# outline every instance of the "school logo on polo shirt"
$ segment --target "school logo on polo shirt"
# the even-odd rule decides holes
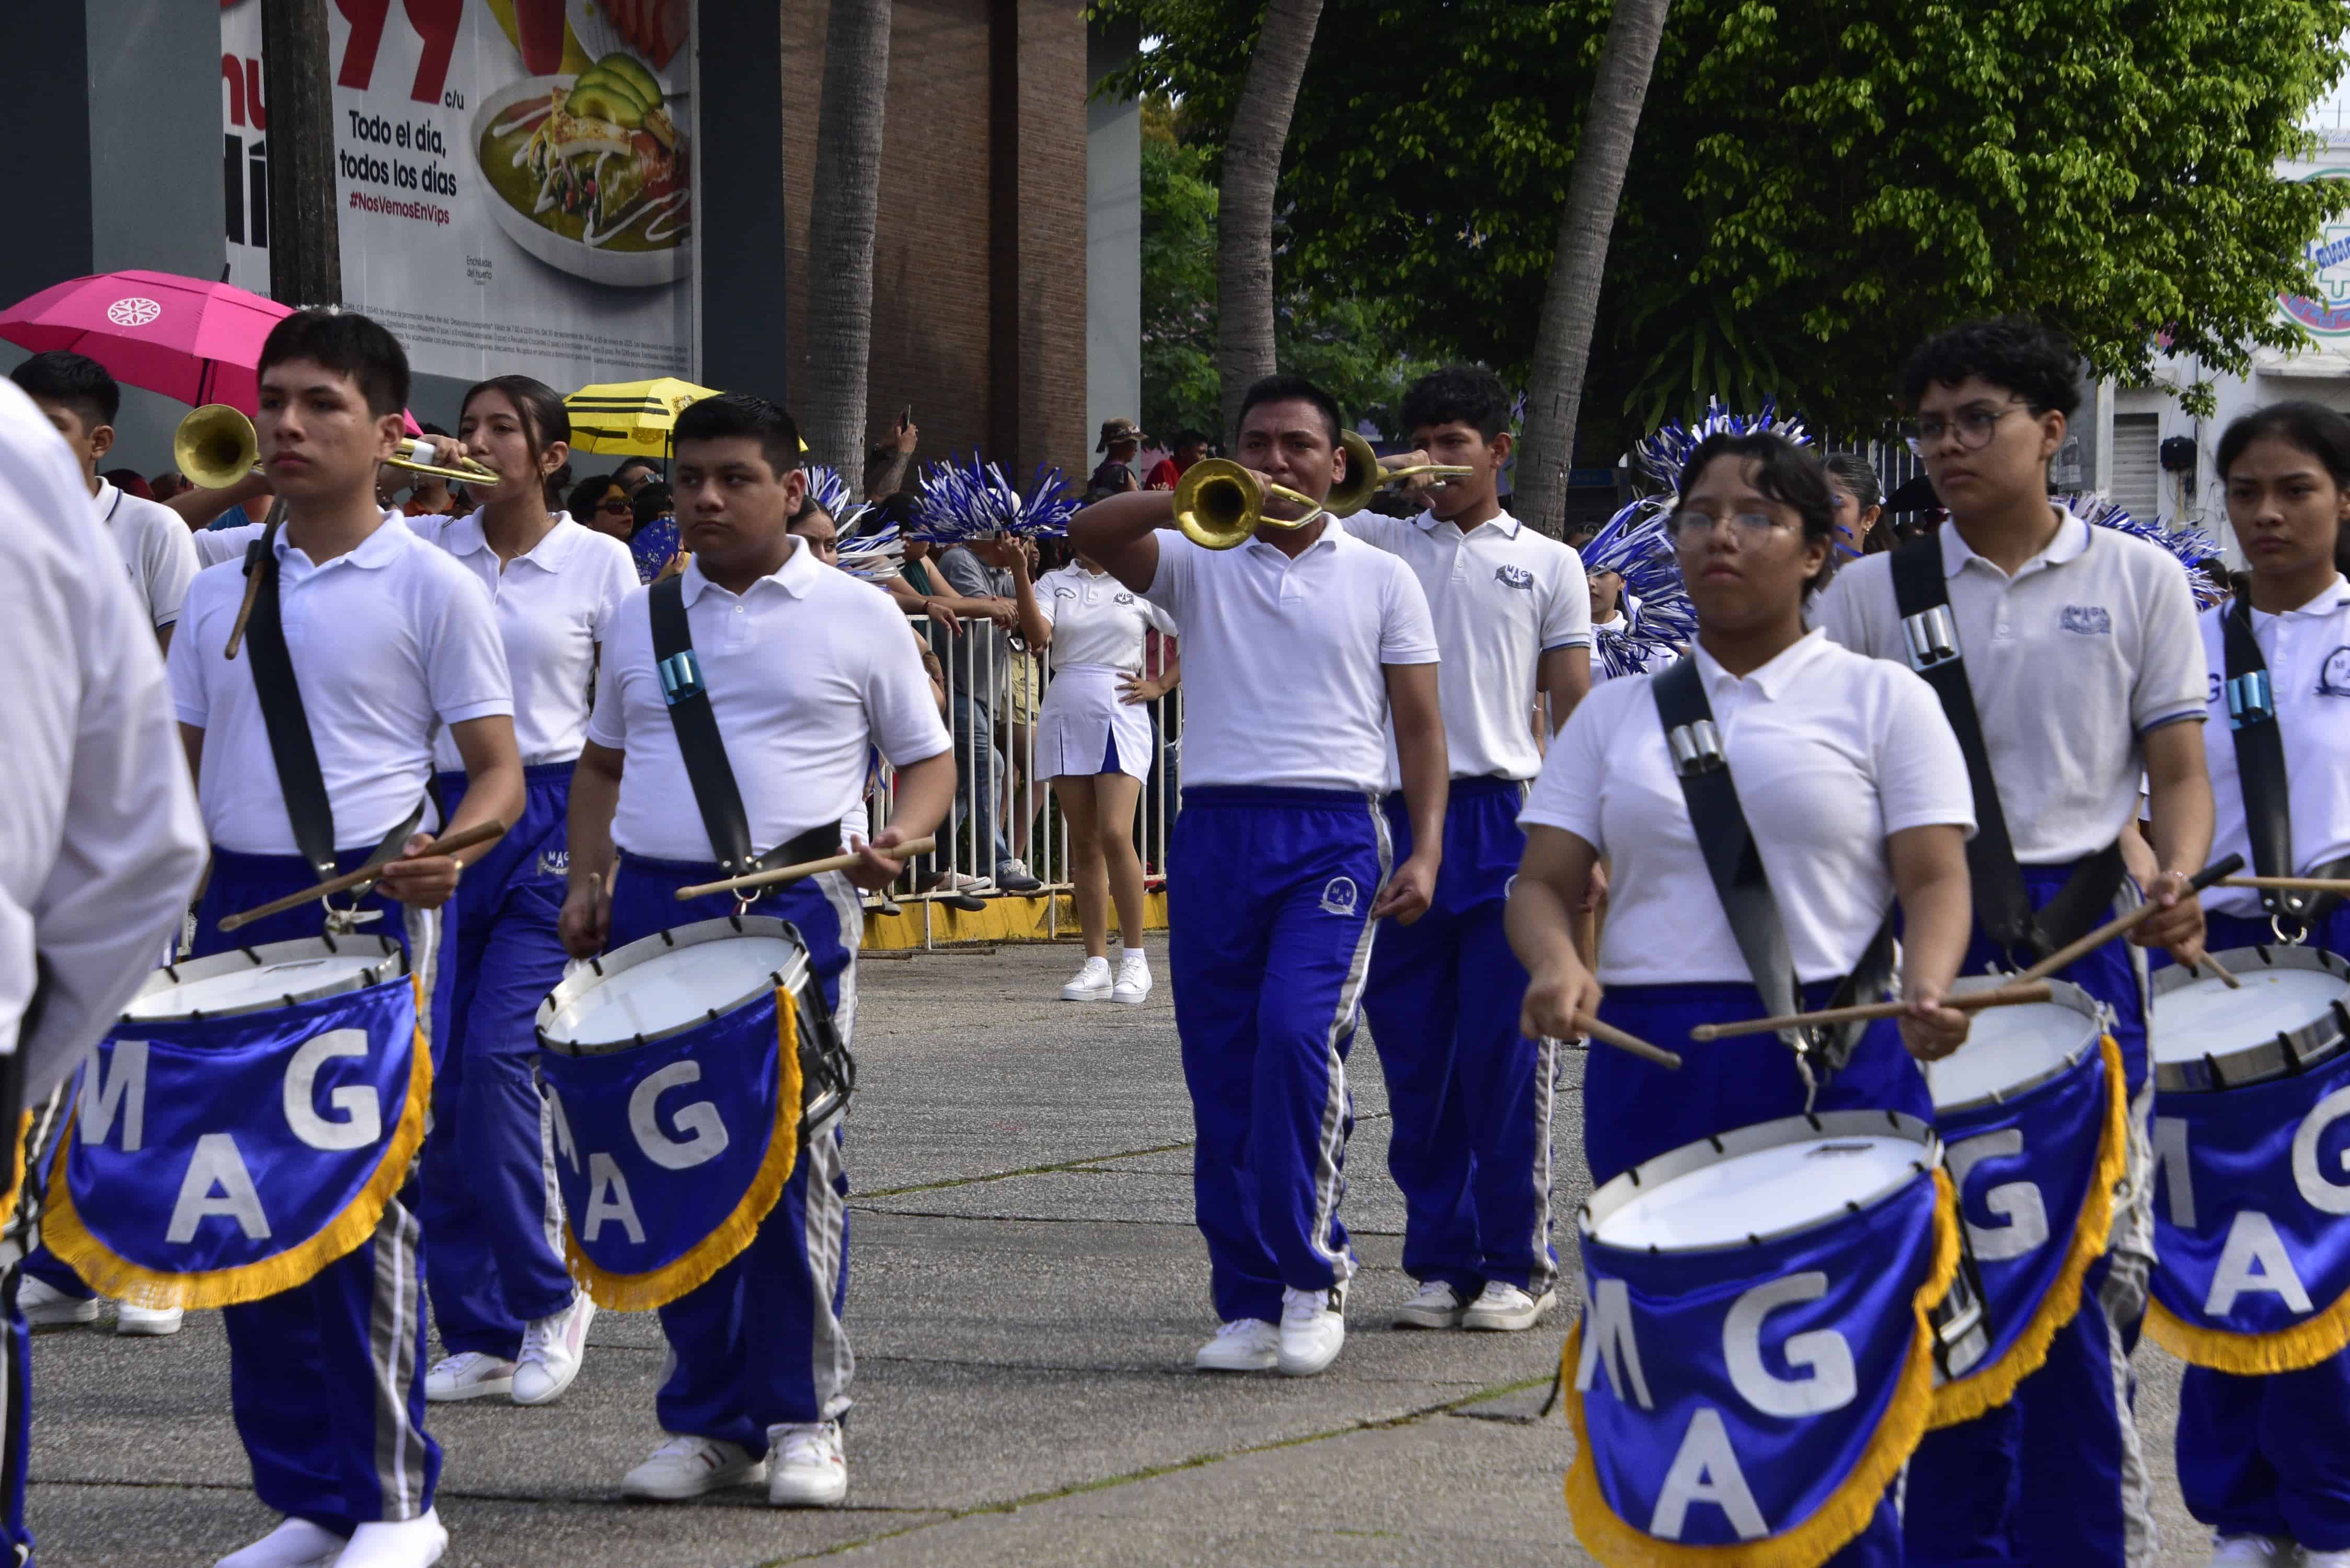
[[[1534,576],[1527,568],[1514,565],[1504,565],[1496,569],[1495,580],[1512,588],[1531,591],[1534,583]]]
[[[2112,631],[2110,616],[2106,607],[2068,605],[2062,611],[2060,625],[2064,630],[2080,635],[2110,636]]]
[[[1135,601],[1135,596],[1129,592],[1121,592],[1114,597],[1114,602],[1120,605],[1132,605]]]
[[[536,875],[545,877],[567,877],[569,860],[567,850],[541,851],[536,859]]]
[[[2322,666],[2316,693],[2330,696],[2350,696],[2350,646],[2337,648],[2327,656]]]
[[[1064,587],[1055,588],[1053,597],[1057,599],[1066,598],[1071,599],[1077,597],[1077,594],[1075,589]]]
[[[1322,911],[1350,917],[1357,913],[1358,891],[1356,884],[1350,877],[1337,877],[1328,880],[1319,903]]]

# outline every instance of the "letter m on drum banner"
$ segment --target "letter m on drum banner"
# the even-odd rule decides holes
[[[552,1114],[557,1182],[567,1209],[566,1251],[570,1269],[599,1306],[619,1311],[652,1311],[696,1289],[747,1247],[783,1191],[795,1166],[802,1094],[795,1005],[788,990],[664,1040],[602,1054],[576,1055],[542,1048],[539,1069]]]
[[[431,1091],[431,1055],[420,1044],[415,982],[402,978],[287,1007],[203,1018],[139,1021],[100,1042],[76,1078],[74,1107],[53,1159],[42,1238],[98,1292],[147,1306],[207,1308],[256,1301],[298,1285],[371,1236],[421,1147]]]

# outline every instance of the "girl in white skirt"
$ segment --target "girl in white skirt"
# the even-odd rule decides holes
[[[1024,574],[1015,574],[1021,633],[1032,649],[1048,650],[1053,676],[1035,721],[1035,774],[1050,778],[1068,826],[1075,901],[1087,956],[1078,974],[1061,991],[1064,1000],[1140,1004],[1150,992],[1151,979],[1141,940],[1144,917],[1143,871],[1131,835],[1135,808],[1152,763],[1151,730],[1144,705],[1175,688],[1180,672],[1172,656],[1158,678],[1143,676],[1146,634],[1154,629],[1171,637],[1177,629],[1166,613],[1134,594],[1092,562],[1079,556],[1076,564],[1046,574],[1030,586]],[[1124,947],[1114,978],[1107,957],[1107,904],[1115,902]]]

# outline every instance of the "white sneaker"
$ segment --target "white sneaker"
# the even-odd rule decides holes
[[[1138,956],[1121,959],[1110,999],[1116,1003],[1139,1005],[1146,1001],[1152,988],[1152,978],[1147,958]]]
[[[1276,1325],[1251,1317],[1222,1324],[1214,1336],[1195,1353],[1194,1366],[1197,1370],[1218,1372],[1252,1372],[1274,1369],[1277,1366],[1281,1336]]]
[[[1398,1313],[1396,1318],[1396,1327],[1441,1330],[1460,1326],[1466,1305],[1453,1286],[1442,1281],[1425,1282]]]
[[[1076,976],[1062,988],[1061,999],[1069,1002],[1100,1002],[1110,998],[1113,988],[1112,973],[1106,957],[1087,957]]]
[[[1312,1376],[1326,1369],[1337,1356],[1345,1340],[1344,1305],[1347,1287],[1343,1283],[1328,1290],[1284,1290],[1283,1320],[1278,1332],[1277,1368],[1284,1376]]]
[[[565,1310],[525,1325],[522,1352],[510,1375],[513,1403],[523,1406],[545,1405],[558,1398],[577,1376],[582,1364],[587,1333],[597,1309],[592,1299],[582,1291]]]
[[[2209,1568],[2263,1568],[2267,1565],[2286,1563],[2292,1560],[2293,1548],[2290,1542],[2264,1537],[2238,1535],[2217,1538]]]
[[[484,1353],[465,1352],[446,1357],[428,1370],[426,1395],[427,1402],[450,1402],[511,1394],[516,1364]]]
[[[775,1507],[830,1507],[841,1501],[847,1487],[841,1428],[837,1421],[807,1424],[785,1424],[770,1428],[771,1444],[768,1469],[768,1501]]]
[[[124,1302],[118,1303],[115,1333],[120,1336],[145,1337],[161,1337],[178,1334],[183,1325],[184,1311],[179,1308],[156,1309]]]
[[[732,1443],[691,1436],[674,1436],[623,1478],[622,1488],[627,1496],[659,1501],[681,1501],[728,1487],[754,1484],[766,1479],[766,1459]]]
[[[345,1547],[345,1539],[305,1520],[287,1518],[270,1534],[219,1560],[214,1568],[329,1568]]]
[[[359,1525],[348,1543],[333,1561],[333,1568],[428,1568],[441,1561],[448,1547],[449,1533],[437,1519],[437,1509],[429,1509],[422,1516],[406,1521],[369,1522]]]
[[[95,1296],[82,1297],[67,1294],[28,1273],[19,1276],[18,1306],[29,1327],[36,1329],[86,1324],[98,1321],[101,1305]]]
[[[1551,1311],[1555,1302],[1555,1291],[1545,1291],[1538,1299],[1523,1289],[1497,1281],[1489,1281],[1475,1302],[1469,1306],[1462,1317],[1461,1325],[1468,1330],[1513,1332],[1533,1328]]]

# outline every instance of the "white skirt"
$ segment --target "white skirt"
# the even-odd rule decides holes
[[[1039,709],[1035,728],[1035,772],[1038,777],[1088,776],[1115,772],[1146,781],[1151,769],[1151,734],[1147,705],[1120,701],[1119,686],[1132,672],[1107,665],[1070,665],[1055,670]]]

